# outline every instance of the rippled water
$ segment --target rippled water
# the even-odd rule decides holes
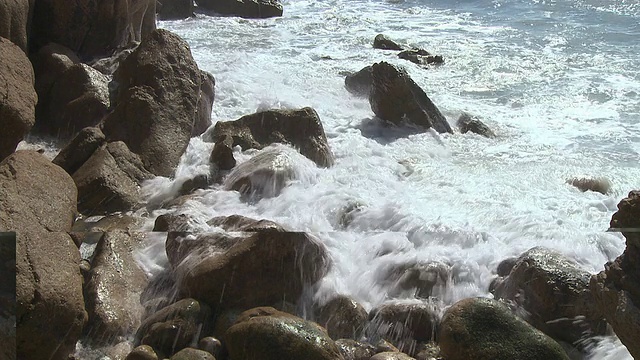
[[[283,18],[256,20],[201,15],[185,20],[159,23],[186,38],[200,67],[214,74],[217,88],[212,121],[234,120],[258,109],[312,107],[319,113],[337,163],[329,169],[316,168],[310,161],[294,161],[296,178],[276,197],[248,203],[235,191],[225,191],[221,186],[198,191],[196,199],[186,203],[180,211],[192,215],[197,230],[211,230],[205,222],[214,216],[237,214],[274,220],[291,230],[312,231],[330,250],[334,263],[331,273],[322,281],[316,296],[323,300],[336,293],[351,295],[369,309],[389,298],[391,289],[385,272],[398,265],[419,261],[441,261],[453,267],[454,284],[437,294],[446,305],[469,296],[489,296],[488,287],[499,261],[538,245],[554,248],[576,260],[588,271],[595,273],[624,250],[624,240],[619,234],[604,232],[619,200],[640,183],[640,5],[635,1],[527,0],[491,1],[452,0],[362,1],[285,1]],[[367,100],[353,97],[344,88],[344,74],[382,60],[403,66],[453,124],[462,110],[480,116],[499,136],[491,140],[472,134],[439,134],[384,126],[375,120]],[[209,172],[208,157],[213,145],[193,138],[174,179],[156,178],[144,187],[150,201],[159,201],[175,193],[185,178]],[[397,58],[395,53],[372,49],[371,42],[378,32],[445,57],[445,65],[425,69]],[[583,193],[564,182],[570,177],[603,176],[612,182],[612,194]],[[615,338],[606,338],[592,352],[593,359],[631,359]],[[159,243],[141,253],[141,260],[151,273],[166,264]],[[346,229],[339,227],[346,208],[361,206]],[[236,151],[236,158],[243,162],[253,154]]]

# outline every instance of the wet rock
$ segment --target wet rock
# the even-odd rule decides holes
[[[109,141],[123,141],[133,153],[138,154],[145,167],[153,174],[168,177],[172,176],[182,154],[187,146],[197,120],[202,76],[186,42],[176,35],[162,29],[154,31],[123,61],[114,75],[114,79],[118,84],[115,109],[104,121],[102,129]]]
[[[379,339],[375,344],[376,353],[385,352],[399,352],[401,351],[388,341],[384,339]]]
[[[228,329],[225,335],[225,341],[231,358],[235,360],[248,360],[258,359],[271,360],[288,359],[331,360],[343,359],[337,347],[321,326],[286,313],[279,312],[272,308],[259,308],[249,310],[241,314],[235,324]]]
[[[89,65],[103,74],[108,76],[112,76],[120,65],[137,47],[139,43],[132,43],[123,48],[118,49],[113,55],[107,57],[99,58],[92,61],[88,62]]]
[[[395,42],[384,35],[383,34],[379,34],[374,38],[373,47],[374,48],[386,50],[403,50],[404,48],[400,45]]]
[[[400,350],[409,353],[413,353],[419,342],[426,342],[432,340],[436,331],[436,327],[437,321],[434,308],[432,304],[424,303],[388,303],[372,310],[369,315],[370,322],[368,332],[380,336],[384,339],[388,340]]]
[[[409,355],[399,352],[382,352],[377,354],[376,354],[369,359],[372,360],[415,360],[414,358],[409,356]]]
[[[212,74],[201,70],[201,84],[199,94],[198,104],[196,117],[196,121],[193,128],[191,136],[194,137],[203,134],[211,125],[211,114],[213,103],[215,99],[215,80]]]
[[[368,98],[371,90],[372,82],[372,66],[368,66],[355,73],[350,74],[345,77],[345,88],[351,93],[355,95]]]
[[[17,151],[0,163],[0,230],[7,231],[40,230],[66,232],[71,230],[77,211],[76,207],[77,189],[70,176],[61,168],[53,164],[44,156],[34,151]]]
[[[438,295],[443,293],[451,276],[451,270],[449,266],[440,262],[428,262],[426,263],[414,263],[404,264],[396,268],[393,268],[387,276],[387,282],[389,286],[389,296],[394,297],[403,297],[403,295],[407,295],[425,299],[435,295]]]
[[[33,226],[21,228],[17,235],[16,278],[17,332],[16,346],[18,359],[39,359],[66,360],[74,350],[86,320],[82,290],[82,278],[78,266],[80,259],[78,249],[65,232],[27,231]]]
[[[295,301],[300,297],[305,284],[313,284],[326,274],[329,262],[325,248],[309,235],[297,232],[260,231],[240,237],[234,237],[222,234],[200,234],[167,239],[166,247],[169,260],[176,273],[181,294],[217,304],[222,308],[226,307],[249,308],[266,304],[273,304],[281,300]],[[277,283],[271,280],[278,279]]]
[[[605,195],[609,193],[611,189],[611,184],[609,180],[605,178],[572,178],[567,180],[567,183],[577,188],[583,192],[590,191],[598,192]]]
[[[197,5],[204,9],[215,11],[217,13],[227,15],[233,15],[246,18],[265,18],[282,16],[283,12],[282,4],[277,0],[196,0]]]
[[[228,136],[233,139],[232,147],[239,145],[243,150],[254,149],[262,149],[274,143],[288,144],[297,149],[300,153],[313,161],[320,166],[327,167],[333,165],[333,157],[329,148],[324,130],[318,114],[311,108],[306,107],[298,110],[270,110],[245,116],[235,121],[217,122],[212,132],[213,136],[205,134],[205,139],[209,138],[213,142],[217,143],[224,140]]]
[[[401,59],[407,60],[416,64],[421,65],[440,64],[444,63],[443,57],[439,55],[433,55],[425,50],[421,49],[411,49],[409,50],[405,50],[399,53],[398,56]]]
[[[89,316],[89,334],[88,339],[98,344],[107,344],[118,338],[123,337],[131,333],[139,327],[144,310],[140,302],[140,295],[147,283],[146,275],[138,266],[133,257],[133,252],[140,239],[122,230],[111,230],[105,234],[96,246],[92,266],[85,289],[86,306]]]
[[[431,127],[439,133],[452,133],[452,129],[445,118],[420,87],[413,81],[405,71],[385,62],[381,62],[372,65],[372,87],[369,98],[372,110],[379,118],[399,125],[405,120],[416,125],[426,128]]]
[[[236,161],[233,155],[233,138],[229,136],[225,136],[221,141],[216,142],[212,151],[209,160],[213,167],[214,166],[219,170],[230,170],[236,166]]]
[[[428,343],[420,344],[416,350],[414,355],[417,360],[441,360],[442,358],[440,349],[437,344],[433,342]]]
[[[194,5],[193,0],[162,0],[162,2],[158,1],[156,9],[159,20],[172,20],[185,19],[194,16]]]
[[[63,148],[53,160],[52,162],[64,169],[67,173],[71,175],[77,171],[93,154],[96,150],[106,142],[105,136],[99,128],[95,127],[88,127],[83,129],[74,137],[72,141]]]
[[[191,348],[185,348],[172,356],[170,360],[216,360],[213,355],[205,351],[197,349]]]
[[[325,328],[332,339],[359,339],[367,321],[367,313],[363,307],[354,300],[346,296],[337,296],[316,310],[317,314],[316,319],[319,324]]]
[[[1,2],[0,3],[0,37],[8,39],[19,47],[26,53],[28,53],[28,49],[27,45],[28,41],[29,23],[31,18],[34,0],[25,1],[15,0],[6,0]]]
[[[490,138],[494,138],[495,134],[492,130],[481,121],[477,118],[470,115],[466,113],[462,113],[457,121],[457,125],[461,133],[471,132]]]
[[[190,230],[189,220],[188,216],[184,214],[164,214],[157,217],[155,221],[153,231],[166,232],[184,232]]]
[[[35,124],[35,108],[37,97],[34,87],[34,73],[28,58],[20,48],[5,38],[0,38],[0,127],[2,131],[0,135],[0,161],[15,151],[18,144]]]
[[[503,304],[495,300],[479,298],[471,298],[462,300],[456,303],[446,311],[440,325],[439,338],[439,343],[443,356],[448,360],[461,360],[476,359],[480,360],[501,359],[525,359],[538,360],[569,359],[560,345],[544,334],[516,316]]]
[[[269,220],[256,220],[240,215],[233,215],[229,216],[222,216],[213,218],[207,222],[207,225],[220,227],[229,232],[238,232],[236,231],[245,232],[268,231],[274,231],[285,232],[286,230],[278,224]]]
[[[206,189],[213,183],[213,179],[208,175],[204,174],[200,174],[185,180],[178,191],[178,196],[190,194],[196,190],[201,189]]]
[[[203,327],[207,322],[211,312],[210,308],[205,304],[194,299],[188,298],[179,301],[160,310],[144,320],[136,334],[136,343],[150,346],[155,350],[169,356],[197,341],[202,333],[207,331]]]
[[[123,142],[112,142],[102,146],[73,174],[73,178],[78,188],[78,206],[80,211],[86,215],[102,214],[135,209],[140,203],[139,185],[142,181],[154,177],[145,168],[137,155],[131,152]]]
[[[134,42],[139,42],[155,29],[155,0],[144,0],[140,1],[124,0],[113,2],[96,2],[85,0],[70,3],[64,0],[40,0],[35,3],[30,46],[34,52],[50,42],[55,42],[65,46],[77,53],[83,58],[91,58],[110,55],[116,50]]]
[[[86,232],[90,233],[99,232],[125,231],[131,233],[135,232],[143,227],[146,219],[144,218],[133,215],[121,214],[110,214],[96,221],[87,221],[87,219],[78,219],[74,225],[72,231],[77,232]]]
[[[350,339],[340,339],[335,341],[335,343],[344,359],[345,360],[369,360],[376,352],[375,347],[369,344],[364,343],[360,342]]]
[[[593,293],[598,312],[602,313],[621,341],[627,348],[634,358],[640,358],[640,344],[637,337],[640,332],[640,199],[640,191],[630,191],[626,198],[622,199],[618,205],[618,210],[612,217],[610,224],[612,230],[621,232],[626,239],[626,247],[624,253],[613,262],[605,264],[605,270],[591,277],[590,282],[590,288]]]
[[[578,345],[579,341],[591,336],[604,334],[607,325],[594,309],[591,291],[589,289],[590,274],[570,259],[557,252],[541,247],[535,247],[521,255],[508,276],[495,288],[495,296],[500,299],[505,299],[513,301],[528,312],[527,321],[535,327],[555,339]]]
[[[126,358],[125,360],[159,360],[157,355],[151,346],[145,345],[141,345],[132,350]]]
[[[511,257],[513,258],[508,258],[499,263],[499,264],[496,271],[498,276],[508,276],[511,271],[518,261],[518,257]]]
[[[211,354],[215,357],[220,357],[223,352],[223,346],[221,342],[217,339],[213,337],[203,337],[198,343],[198,348]]]

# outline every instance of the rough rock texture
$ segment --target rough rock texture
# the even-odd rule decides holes
[[[56,42],[69,48],[83,57],[89,59],[95,57],[111,55],[114,51],[135,41],[139,42],[155,28],[155,10],[156,0],[112,0],[99,2],[94,0],[77,0],[70,2],[66,0],[38,0],[35,5],[33,19],[31,51],[36,51],[41,47],[51,42]]]
[[[541,247],[535,247],[521,255],[508,276],[496,287],[495,294],[497,298],[511,300],[515,302],[528,312],[526,320],[535,327],[555,339],[564,341],[573,344],[588,337],[605,334],[606,324],[594,308],[591,291],[589,289],[590,274],[570,259],[557,252]]]
[[[122,142],[113,142],[102,146],[73,174],[73,178],[78,188],[78,206],[80,211],[86,215],[100,214],[131,210],[139,204],[139,182],[152,177],[150,173],[146,171],[139,157],[128,150],[127,146]]]
[[[401,59],[407,60],[414,63],[419,65],[442,64],[444,61],[443,57],[439,55],[433,55],[425,50],[421,49],[411,49],[409,50],[405,50],[399,53],[398,56]]]
[[[398,352],[383,352],[376,354],[369,359],[371,360],[414,360],[414,358],[406,354]]]
[[[168,232],[185,232],[190,230],[189,219],[187,215],[183,214],[164,214],[157,217],[155,221],[153,231]]]
[[[333,165],[333,159],[322,124],[318,115],[312,108],[307,107],[296,110],[270,110],[245,116],[235,121],[223,122],[217,122],[213,130],[212,141],[216,143],[223,141],[228,136],[233,139],[232,146],[240,146],[243,150],[252,149],[261,149],[274,143],[288,144],[299,149],[300,153],[313,161],[320,166],[327,167]]]
[[[4,38],[0,38],[0,130],[0,161],[13,152],[18,144],[34,125],[35,121],[35,108],[37,97],[34,87],[34,75],[32,66],[24,52],[16,45]],[[0,21],[0,27],[4,25]]]
[[[202,75],[193,58],[186,42],[176,35],[168,31],[160,29],[153,32],[124,60],[114,75],[114,79],[118,84],[117,104],[114,110],[104,121],[102,130],[109,141],[123,141],[133,153],[138,154],[148,170],[155,175],[172,176],[182,154],[188,145],[197,117],[202,79]]]
[[[472,298],[458,301],[445,312],[440,325],[439,342],[442,354],[447,360],[466,360],[470,359],[483,360],[519,359],[540,360],[569,359],[560,345],[550,338],[513,314],[506,306],[495,300],[479,298]]]
[[[367,332],[378,335],[389,341],[401,351],[409,353],[413,353],[416,348],[418,343],[432,340],[436,332],[436,325],[437,321],[434,306],[427,303],[392,303],[388,304],[384,304],[379,307],[372,310],[369,315],[370,324]]]
[[[368,314],[363,307],[354,300],[346,296],[337,296],[322,306],[316,309],[316,322],[323,326],[327,331],[330,337],[335,340],[340,339],[359,339],[366,324]]]
[[[172,356],[170,360],[216,360],[216,358],[211,354],[205,351],[197,349],[191,348],[185,348]]]
[[[34,151],[17,151],[0,163],[0,230],[9,231],[38,230],[66,232],[70,231],[77,212],[76,207],[77,191],[72,179],[64,170],[53,164],[42,155]]]
[[[97,245],[85,289],[85,296],[89,318],[89,339],[98,343],[108,344],[118,337],[128,335],[139,327],[144,310],[140,302],[140,295],[147,282],[146,275],[138,266],[133,257],[134,246],[141,240],[125,231],[113,230],[105,233]]]
[[[193,16],[194,9],[194,5],[193,0],[163,0],[157,2],[156,9],[159,20],[170,20],[185,19]]]
[[[345,77],[345,88],[351,93],[355,95],[368,98],[371,90],[372,82],[372,66],[368,66],[355,73],[350,74]]]
[[[175,269],[180,291],[183,296],[191,296],[221,307],[236,307],[245,309],[266,304],[273,304],[279,301],[295,301],[301,296],[304,284],[313,284],[326,274],[329,262],[325,248],[309,235],[304,233],[269,231],[261,231],[238,237],[233,237],[221,234],[201,234],[192,236],[168,237],[166,245],[169,261]]]
[[[28,51],[27,45],[28,41],[29,25],[35,0],[4,0],[0,2],[0,37],[5,38],[9,40],[18,46],[27,54]]]
[[[472,117],[472,116],[466,113],[462,113],[457,121],[457,125],[461,133],[471,132],[490,138],[494,138],[495,134],[492,130],[476,117]]]
[[[604,195],[608,194],[611,189],[611,183],[608,179],[604,178],[572,178],[567,180],[567,183],[572,185],[584,192],[591,191],[598,192]]]
[[[382,34],[378,34],[374,39],[373,46],[374,48],[386,50],[403,50],[404,48],[400,45],[395,42],[384,35]]]
[[[202,70],[200,71],[202,80],[201,82],[196,119],[191,136],[198,136],[204,133],[211,125],[211,114],[213,103],[215,99],[215,79],[212,74]]]
[[[212,218],[211,220],[207,221],[207,224],[211,226],[218,226],[229,232],[235,232],[240,231],[245,232],[268,231],[274,231],[285,232],[286,230],[278,224],[269,220],[256,220],[240,215],[233,215],[229,216],[224,216]]]
[[[82,279],[78,266],[80,259],[78,249],[69,236],[64,232],[28,231],[24,227],[18,234],[16,268],[17,330],[17,359],[39,359],[66,360],[74,350],[86,319],[82,289]]]
[[[370,105],[374,113],[381,119],[400,125],[405,118],[410,123],[427,128],[431,127],[439,133],[453,132],[446,119],[423,91],[409,76],[405,71],[385,62],[381,62],[372,65],[372,87],[369,98]]]
[[[610,224],[612,230],[621,231],[626,239],[626,248],[623,254],[614,261],[605,265],[605,270],[593,276],[590,282],[590,288],[594,295],[598,309],[604,316],[622,342],[634,358],[640,358],[640,343],[637,338],[640,333],[640,191],[631,191],[626,198],[622,199],[618,205],[618,210],[612,217]]]
[[[52,161],[55,164],[61,167],[68,173],[72,175],[91,157],[96,150],[106,142],[105,136],[99,128],[95,127],[88,127],[81,130],[58,154]]]
[[[340,339],[335,341],[337,347],[345,360],[369,360],[371,356],[375,355],[376,351],[375,347],[371,345],[366,343],[362,343],[351,339]]]
[[[145,345],[140,345],[131,351],[127,356],[125,360],[159,360],[157,355],[151,346]]]
[[[232,15],[248,18],[265,18],[282,16],[283,12],[283,8],[279,0],[196,0],[198,6],[208,10],[211,10],[221,14]]]
[[[211,152],[209,162],[219,170],[229,170],[236,166],[236,161],[233,155],[233,137],[227,136],[222,140],[215,143],[214,147]]]
[[[126,47],[118,50],[118,51],[109,57],[99,58],[89,62],[88,63],[90,66],[99,71],[105,75],[112,76],[116,71],[120,64],[136,49],[139,44],[137,43],[132,43]]]
[[[235,360],[251,360],[258,359],[269,360],[292,359],[325,360],[339,360],[343,359],[336,345],[327,334],[324,329],[316,324],[289,314],[280,312],[272,308],[259,308],[249,310],[241,314],[235,324],[228,329],[225,335],[225,341],[231,358]]]

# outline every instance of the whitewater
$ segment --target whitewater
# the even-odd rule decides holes
[[[395,291],[386,274],[400,265],[436,261],[452,267],[452,280],[435,294],[445,307],[465,297],[490,296],[489,287],[498,264],[537,245],[555,249],[575,260],[586,270],[595,274],[624,251],[624,237],[606,229],[620,199],[640,184],[640,5],[636,1],[572,0],[456,0],[350,0],[283,1],[284,17],[256,20],[201,14],[187,20],[159,22],[159,26],[177,33],[187,41],[199,66],[216,77],[216,96],[211,121],[231,121],[260,110],[311,107],[318,111],[336,162],[331,168],[320,168],[291,149],[284,149],[296,175],[277,196],[248,201],[222,184],[198,191],[177,209],[140,210],[149,220],[143,230],[152,230],[154,217],[167,212],[186,213],[196,231],[221,231],[206,224],[211,217],[238,214],[257,219],[271,219],[289,230],[310,232],[329,249],[334,266],[313,292],[320,303],[337,294],[350,295],[368,310],[391,298],[410,299],[412,294]],[[367,99],[354,97],[344,89],[344,75],[383,60],[405,68],[453,125],[462,111],[478,116],[498,135],[493,140],[469,133],[440,134],[410,127],[389,126],[374,117]],[[210,171],[209,156],[213,146],[201,137],[192,139],[173,179],[158,177],[142,187],[149,206],[174,197],[184,180]],[[403,44],[419,47],[444,57],[444,65],[425,68],[397,58],[396,53],[372,48],[372,40],[380,32]],[[167,267],[163,234],[154,234],[137,258],[151,276]],[[604,337],[591,351],[590,359],[632,359],[615,337]],[[580,191],[565,182],[571,177],[604,177],[612,183],[608,195]],[[234,150],[237,161],[245,161],[257,152]]]

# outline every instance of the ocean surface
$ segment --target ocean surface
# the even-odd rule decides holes
[[[200,67],[216,76],[216,97],[211,121],[229,121],[262,109],[313,107],[320,115],[336,164],[325,170],[293,152],[289,154],[296,176],[278,196],[249,202],[220,185],[200,191],[178,211],[192,215],[194,227],[201,231],[217,231],[205,222],[215,216],[238,214],[276,221],[290,230],[311,232],[328,248],[334,264],[329,275],[321,281],[314,296],[322,302],[337,293],[351,295],[369,310],[392,297],[409,299],[413,296],[394,291],[386,272],[402,264],[436,261],[452,267],[452,282],[435,292],[444,307],[466,297],[491,296],[488,290],[498,264],[535,246],[550,247],[576,260],[586,270],[594,274],[625,250],[622,235],[606,231],[617,204],[630,190],[640,188],[640,3],[636,0],[445,0],[285,0],[282,18],[255,20],[200,14],[189,20],[159,22],[159,26],[185,37]],[[453,125],[462,111],[478,116],[498,135],[493,140],[473,134],[444,134],[386,125],[375,119],[367,99],[354,97],[344,87],[345,74],[383,60],[405,68]],[[194,137],[178,168],[175,179],[156,178],[143,187],[150,204],[172,197],[185,179],[209,172],[208,158],[213,145]],[[419,47],[444,57],[444,65],[425,68],[397,58],[396,52],[372,49],[372,40],[379,32],[406,45]],[[151,275],[167,266],[162,236],[156,236],[137,258]],[[616,337],[603,337],[591,350],[588,359],[632,359]],[[611,182],[611,193],[582,192],[565,182],[571,177],[604,177]],[[236,159],[243,162],[256,152],[235,150]],[[151,230],[153,218],[167,210],[151,212],[146,230]],[[344,213],[352,209],[349,224],[343,228]]]

